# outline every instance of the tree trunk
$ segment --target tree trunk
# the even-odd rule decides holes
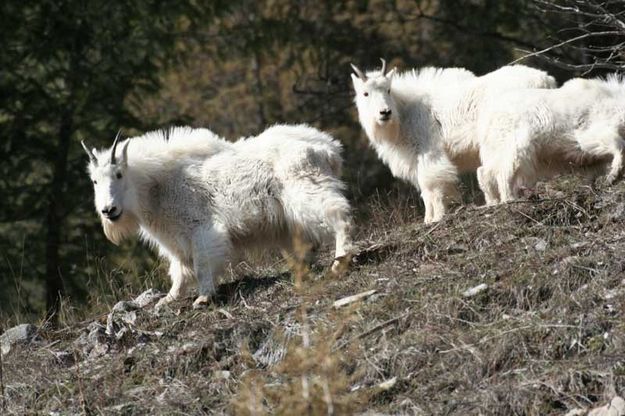
[[[256,98],[257,110],[257,123],[260,129],[263,129],[267,123],[264,106],[263,101],[264,103],[263,93],[264,95],[263,87],[261,71],[261,65],[259,53],[255,50],[252,57],[252,68],[254,76],[253,90]]]
[[[63,293],[63,283],[59,252],[63,227],[62,221],[63,193],[66,182],[68,155],[72,129],[72,119],[70,113],[64,113],[61,119],[58,135],[59,139],[58,150],[54,162],[53,176],[49,195],[46,225],[47,229],[46,242],[46,291],[47,313],[52,322],[57,322],[57,312],[60,305],[60,300]]]

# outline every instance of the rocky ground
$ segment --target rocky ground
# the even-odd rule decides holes
[[[5,414],[308,414],[583,415],[604,405],[592,414],[619,414],[625,382],[625,184],[593,189],[567,177],[535,189],[526,200],[490,208],[462,206],[437,225],[422,225],[412,206],[399,204],[380,205],[359,230],[360,251],[347,275],[339,279],[325,275],[331,254],[323,252],[311,270],[283,263],[271,269],[255,268],[222,284],[214,303],[205,310],[193,310],[188,298],[155,315],[152,305],[159,294],[150,290],[133,301],[119,302],[110,312],[54,330],[42,326],[22,327],[2,336],[2,395]]]

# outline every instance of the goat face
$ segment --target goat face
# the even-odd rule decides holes
[[[377,76],[369,77],[364,79],[352,73],[352,78],[356,97],[355,99],[361,121],[365,124],[373,123],[382,126],[395,121],[397,118],[397,111],[395,103],[391,93],[391,87],[392,77],[395,71],[393,70],[385,75],[380,72]]]
[[[119,134],[112,147],[110,158],[100,156],[100,160],[83,143],[83,146],[90,158],[89,171],[94,188],[95,202],[96,209],[102,220],[114,222],[119,220],[123,214],[124,210],[124,196],[128,186],[126,177],[127,165],[127,148],[129,141],[124,142],[120,158],[115,155]]]

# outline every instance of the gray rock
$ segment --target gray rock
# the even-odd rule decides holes
[[[137,315],[135,311],[130,311],[132,312],[127,312],[120,315],[120,319],[125,323],[130,325],[134,325],[135,324],[137,319]]]
[[[127,312],[135,310],[138,308],[137,304],[133,301],[120,301],[112,308],[112,312]]]
[[[545,251],[548,245],[547,241],[542,239],[537,239],[536,243],[534,245],[535,250],[540,251]]]
[[[88,343],[93,345],[106,342],[107,338],[105,327],[95,322],[96,326],[92,324],[87,328],[91,330],[90,331],[87,337]]]
[[[29,324],[21,324],[5,331],[0,337],[1,354],[5,355],[9,353],[13,346],[18,345],[23,345],[31,343],[32,341],[36,339],[38,329],[35,325]]]
[[[106,329],[105,334],[111,337],[114,337],[116,333],[120,330],[120,326],[116,321],[114,312],[111,312],[107,317]]]
[[[115,334],[115,338],[119,341],[123,340],[126,336],[131,334],[131,332],[128,328],[124,327],[122,329]]]
[[[138,308],[143,308],[147,306],[165,296],[165,294],[157,290],[153,289],[149,289],[145,291],[132,301]]]
[[[89,358],[97,358],[102,356],[108,353],[110,349],[110,346],[106,343],[99,343],[94,345],[94,346],[89,353]]]

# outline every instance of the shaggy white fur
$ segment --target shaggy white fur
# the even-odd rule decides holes
[[[459,173],[476,171],[480,164],[477,124],[478,109],[491,97],[511,89],[533,87],[555,88],[555,80],[545,72],[523,66],[509,66],[479,77],[467,70],[458,68],[426,68],[395,75],[395,69],[386,74],[381,71],[373,71],[366,74],[354,67],[358,75],[352,74],[360,123],[379,156],[389,167],[393,175],[411,183],[420,190],[425,206],[424,222],[428,223],[440,220],[446,212],[448,201],[458,200],[457,184]]]
[[[327,134],[306,125],[275,125],[256,137],[245,138],[231,144],[205,129],[174,128],[169,131],[156,131],[122,142],[116,152],[115,164],[111,159],[112,149],[87,151],[90,155],[89,172],[94,184],[96,208],[100,216],[106,236],[116,244],[124,238],[137,233],[170,261],[171,290],[158,306],[180,297],[194,275],[198,279],[200,295],[194,305],[204,304],[215,291],[215,278],[222,274],[227,261],[245,249],[275,246],[289,249],[296,235],[314,243],[320,243],[331,237],[336,238],[336,260],[332,269],[336,272],[349,257],[351,248],[350,230],[351,224],[349,203],[342,193],[344,186],[339,178],[342,162],[340,144]]]
[[[520,186],[530,186],[540,179],[544,179],[572,170],[587,170],[594,167],[603,167],[611,161],[606,179],[608,183],[614,182],[621,173],[623,165],[623,150],[625,146],[625,80],[611,75],[607,80],[599,79],[574,79],[565,83],[561,88],[552,90],[531,89],[509,92],[493,99],[480,115],[479,130],[482,165],[478,172],[478,178],[488,204],[509,201],[516,198]]]

